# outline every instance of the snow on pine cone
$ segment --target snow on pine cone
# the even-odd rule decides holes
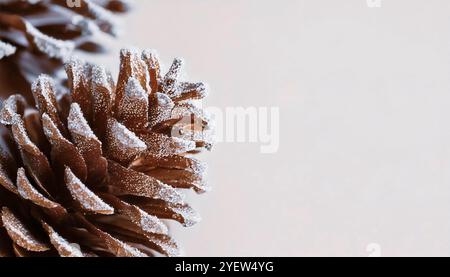
[[[183,60],[175,59],[167,73],[161,77],[159,60],[153,51],[147,50],[141,53],[131,50],[122,50],[119,79],[115,85],[112,76],[105,68],[73,60],[66,64],[70,93],[63,93],[57,98],[51,78],[42,75],[34,83],[32,89],[36,104],[36,109],[29,106],[21,95],[13,95],[6,100],[0,113],[0,122],[4,125],[1,145],[0,186],[1,227],[0,232],[0,256],[150,256],[159,253],[169,256],[180,255],[180,249],[170,235],[163,219],[175,220],[188,227],[199,221],[199,216],[185,201],[180,189],[192,189],[199,193],[209,190],[204,179],[205,164],[191,156],[203,149],[211,149],[211,123],[196,101],[206,96],[205,84],[184,82],[180,78]]]
[[[42,73],[49,74],[55,78],[63,75],[62,68],[63,62],[76,50],[87,52],[97,53],[108,49],[109,37],[114,37],[118,32],[117,13],[126,12],[129,8],[128,0],[77,0],[73,1],[61,0],[0,0],[0,97],[5,98],[12,92],[16,93],[20,91],[22,95],[26,96],[28,101],[32,101],[30,85]],[[57,84],[60,85],[61,80],[57,78]]]
[[[39,52],[44,54],[51,58],[57,58],[62,59],[68,57],[75,48],[82,48],[88,50],[94,50],[101,46],[95,43],[102,32],[115,36],[117,32],[117,26],[114,12],[125,12],[128,8],[128,0],[78,0],[74,1],[60,0],[0,0],[0,58],[13,54],[16,47]]]

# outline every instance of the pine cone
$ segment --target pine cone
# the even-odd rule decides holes
[[[158,253],[170,256],[180,255],[180,248],[170,236],[163,219],[175,220],[189,227],[199,221],[199,216],[183,199],[180,189],[192,189],[199,193],[209,190],[204,179],[205,164],[191,156],[203,149],[209,149],[212,144],[210,139],[211,125],[208,118],[195,100],[207,96],[204,83],[188,83],[180,80],[182,60],[176,58],[164,78],[160,74],[160,64],[155,53],[146,49],[142,54],[132,50],[122,50],[119,76],[116,86],[111,75],[105,68],[73,60],[66,64],[70,92],[56,98],[54,85],[49,77],[42,75],[34,82],[32,90],[37,108],[29,107],[22,95],[13,95],[6,100],[0,113],[3,136],[0,169],[0,195],[1,219],[4,228],[0,228],[0,255],[33,256],[148,256]]]
[[[41,73],[54,75],[62,66],[62,62],[76,49],[92,52],[104,51],[103,45],[105,34],[115,36],[117,32],[115,13],[127,11],[129,5],[127,0],[80,0],[80,7],[69,7],[69,1],[65,0],[0,0],[0,72],[4,77],[1,81],[4,86],[8,85],[1,94],[8,95],[11,90],[20,91],[24,94],[29,93],[29,84]],[[6,84],[10,79],[14,80]],[[21,86],[17,84],[26,84]]]

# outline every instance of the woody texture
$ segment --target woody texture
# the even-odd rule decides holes
[[[32,101],[30,85],[41,73],[50,74],[59,83],[63,64],[74,52],[97,53],[106,51],[108,42],[119,33],[118,15],[129,10],[131,4],[126,0],[77,0],[73,1],[61,0],[0,0],[0,95],[5,98],[13,92],[27,96],[27,100]]]
[[[198,101],[206,96],[206,84],[186,82],[182,78],[183,60],[176,58],[165,74],[161,74],[160,63],[155,52],[151,50],[139,51],[126,49],[121,51],[120,72],[116,82],[109,71],[103,67],[72,59],[65,64],[68,88],[59,92],[50,76],[41,75],[33,82],[32,89],[35,105],[31,105],[21,94],[12,95],[5,99],[0,114],[1,129],[0,192],[0,256],[55,256],[78,257],[113,256],[177,256],[182,254],[179,246],[171,236],[167,224],[167,220],[177,221],[184,226],[192,226],[200,220],[199,215],[186,203],[183,191],[191,189],[200,194],[209,190],[205,180],[205,164],[192,156],[199,152],[212,147],[211,135],[212,127],[209,118],[201,108]]]

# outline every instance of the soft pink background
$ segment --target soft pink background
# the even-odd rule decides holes
[[[155,48],[168,64],[174,56],[183,56],[188,63],[187,71],[191,79],[208,81],[212,92],[206,104],[224,108],[228,106],[278,106],[281,111],[280,151],[275,154],[260,154],[258,144],[218,144],[213,153],[204,155],[210,166],[210,182],[215,189],[209,194],[190,198],[203,217],[203,222],[186,230],[174,224],[175,235],[184,247],[187,255],[200,256],[274,256],[309,255],[332,256],[336,255],[367,256],[366,245],[376,242],[381,248],[381,255],[450,255],[450,2],[445,0],[422,1],[416,0],[383,0],[381,8],[368,8],[365,0],[311,0],[307,1],[231,0],[136,0],[136,10],[126,18],[121,45]],[[96,60],[117,67],[119,43],[115,43],[114,55]]]

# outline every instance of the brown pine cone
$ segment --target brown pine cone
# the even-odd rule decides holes
[[[168,232],[164,219],[176,220],[185,226],[190,226],[199,221],[199,216],[183,199],[180,189],[192,189],[199,193],[208,191],[204,177],[205,165],[191,155],[211,147],[211,124],[196,100],[207,96],[204,83],[191,83],[180,80],[182,60],[176,58],[164,78],[160,74],[160,64],[154,52],[148,50],[141,53],[131,50],[122,50],[119,78],[116,85],[108,71],[102,67],[73,60],[66,64],[70,92],[56,97],[52,79],[42,74],[34,83],[32,89],[37,108],[30,107],[21,95],[10,96],[5,102],[0,114],[2,132],[0,174],[0,193],[1,221],[4,225],[0,229],[0,256],[149,256],[158,253],[170,256],[180,255],[180,249]]]
[[[57,71],[62,68],[62,63],[76,49],[92,52],[98,52],[104,50],[103,46],[105,34],[115,36],[117,32],[115,13],[127,11],[129,5],[127,0],[79,0],[80,7],[70,7],[69,3],[76,1],[58,0],[0,0],[0,75],[4,78],[0,78],[4,91],[0,91],[1,95],[9,95],[12,90],[20,91],[24,94],[29,93],[29,85],[39,74],[44,73],[54,76]]]

